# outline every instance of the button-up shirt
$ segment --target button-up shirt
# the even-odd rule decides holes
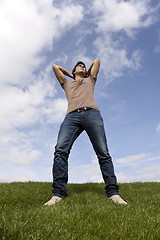
[[[74,79],[75,80],[70,81],[66,79],[65,78],[63,85],[62,83],[62,88],[64,89],[68,102],[68,107],[66,115],[68,113],[84,107],[91,108],[99,110],[99,109],[96,104],[94,98],[94,88],[96,81],[96,79],[92,79],[94,78],[90,75],[89,77],[78,80],[78,81]]]

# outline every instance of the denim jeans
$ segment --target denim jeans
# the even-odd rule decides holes
[[[99,111],[95,109],[88,109],[90,110],[79,112],[75,111],[67,114],[62,124],[61,125],[60,130],[58,136],[57,144],[55,148],[53,168],[53,195],[61,197],[66,197],[68,194],[66,188],[68,180],[68,159],[72,146],[74,142],[81,133],[85,130],[89,137],[98,158],[99,163],[103,178],[106,185],[105,189],[108,196],[109,197],[113,195],[118,194],[119,186],[115,183],[117,183],[116,177],[114,173],[114,169],[111,157],[108,151],[106,136],[105,134],[103,120]]]

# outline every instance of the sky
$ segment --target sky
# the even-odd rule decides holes
[[[67,0],[0,0],[0,129],[0,182],[25,181],[39,181],[52,182],[52,171],[53,157],[59,128],[65,116],[67,105],[65,94],[59,83],[56,79],[51,67],[54,63],[63,67],[71,72],[73,67],[79,60],[84,61],[88,69],[94,59],[98,57],[101,62],[99,73],[95,88],[95,100],[103,117],[109,151],[113,162],[118,182],[122,183],[137,182],[160,181],[160,112],[159,107],[160,97],[160,0],[83,0],[79,1]],[[96,155],[86,133],[84,131],[74,144],[69,157],[69,183],[103,182]]]

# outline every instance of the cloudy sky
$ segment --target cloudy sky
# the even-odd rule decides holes
[[[0,0],[0,141],[0,182],[23,181],[52,181],[52,170],[53,154],[59,128],[65,114],[67,106],[64,92],[52,72],[53,62],[71,71],[74,64],[79,60],[83,60],[88,68],[92,62],[97,56],[102,61],[95,89],[95,101],[100,109],[104,120],[109,150],[113,160],[117,177],[119,182],[146,181],[160,181],[160,93],[160,0],[87,0],[76,0]],[[101,182],[102,179],[96,156],[85,132],[78,139],[73,146],[69,160],[69,183],[81,183],[91,181]]]

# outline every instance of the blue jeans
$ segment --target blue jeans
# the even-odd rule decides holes
[[[88,109],[90,110],[79,112],[75,111],[67,114],[62,124],[61,125],[60,130],[58,136],[57,144],[55,148],[53,168],[53,195],[65,198],[68,194],[66,188],[68,180],[68,159],[72,146],[74,142],[81,133],[85,130],[89,137],[98,158],[99,163],[103,178],[106,185],[105,189],[108,196],[109,197],[113,195],[118,194],[119,186],[115,183],[117,183],[116,177],[114,173],[114,169],[111,157],[108,151],[106,136],[105,134],[103,120],[99,111],[95,109]]]

